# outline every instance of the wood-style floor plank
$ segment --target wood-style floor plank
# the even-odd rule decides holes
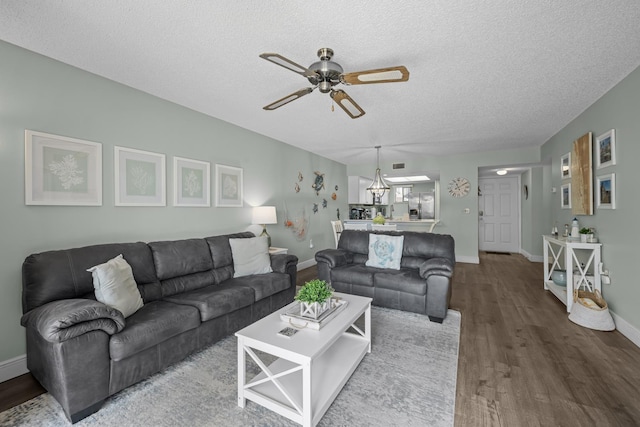
[[[462,313],[460,349],[457,381],[455,426],[640,426],[640,349],[619,333],[593,331],[574,324],[568,320],[565,306],[542,287],[543,267],[541,263],[532,263],[519,255],[481,254],[479,265],[458,263],[454,275],[451,307]],[[28,400],[43,391],[28,374],[0,384],[0,411]],[[297,286],[317,277],[317,269],[313,267],[298,272]]]

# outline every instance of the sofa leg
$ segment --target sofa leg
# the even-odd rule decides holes
[[[428,316],[431,322],[438,323],[443,323],[444,318],[441,318],[433,316]]]
[[[102,400],[82,410],[70,415],[69,419],[73,425],[74,424],[100,410],[103,405],[105,400]]]

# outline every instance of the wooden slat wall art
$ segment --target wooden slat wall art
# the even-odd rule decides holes
[[[571,192],[572,214],[577,215],[593,215],[593,189],[592,166],[592,133],[589,132],[573,142],[571,162]]]

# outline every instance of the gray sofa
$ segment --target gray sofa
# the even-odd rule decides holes
[[[142,243],[107,244],[32,254],[23,263],[23,316],[21,322],[27,329],[27,365],[32,374],[59,402],[70,421],[74,423],[100,409],[107,397],[155,373],[280,308],[292,301],[295,294],[297,257],[283,254],[270,256],[273,272],[234,278],[234,267],[229,238],[253,238],[252,232],[196,239]],[[121,312],[95,300],[92,274],[85,270],[120,255],[131,265],[133,275],[144,304],[139,310],[125,319]]]
[[[346,230],[341,234],[337,249],[320,250],[315,256],[317,262],[319,278],[328,282],[336,291],[371,297],[374,305],[414,312],[428,315],[430,320],[441,323],[446,316],[451,296],[451,283],[455,262],[454,238],[449,235],[415,232],[381,232]],[[379,234],[404,237],[400,270],[365,266],[369,251],[369,238],[370,234]]]

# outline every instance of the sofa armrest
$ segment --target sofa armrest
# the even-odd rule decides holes
[[[452,277],[454,266],[450,260],[446,258],[432,258],[425,261],[420,265],[419,270],[420,277],[426,279],[430,276],[435,275],[439,275],[444,276],[448,278]]]
[[[86,299],[69,299],[54,301],[32,310],[23,315],[21,321],[22,326],[36,330],[48,342],[63,342],[91,331],[101,330],[111,335],[121,331],[125,325],[124,316],[120,311],[97,301]]]
[[[353,253],[342,249],[326,249],[320,251],[315,254],[315,258],[317,263],[323,262],[327,264],[331,268],[333,268],[353,263]]]
[[[292,264],[296,269],[298,259],[295,255],[285,254],[278,254],[274,255],[271,255],[271,267],[274,272],[283,273],[288,273],[288,269]]]

